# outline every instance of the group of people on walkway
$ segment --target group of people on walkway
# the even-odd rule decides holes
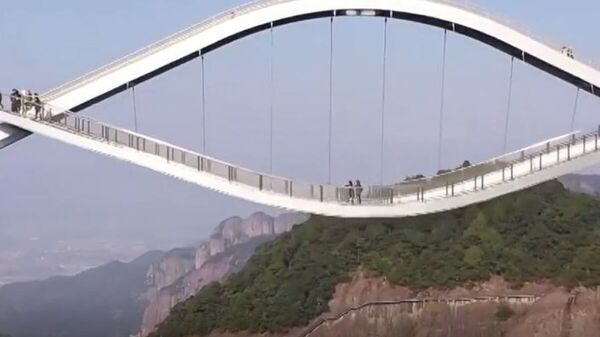
[[[357,179],[354,184],[351,179],[345,186],[348,190],[348,194],[349,202],[352,204],[361,204],[362,202],[362,196],[363,188],[361,184],[360,180]]]
[[[45,111],[44,106],[38,94],[39,93],[32,93],[31,90],[22,90],[12,89],[10,96],[10,112],[17,114],[26,115],[30,111],[35,113],[35,118],[38,119],[44,118]],[[0,93],[0,108],[4,109],[2,102],[2,96]]]

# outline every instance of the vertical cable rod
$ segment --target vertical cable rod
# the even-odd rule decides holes
[[[269,164],[269,172],[273,174],[273,167],[274,137],[273,133],[274,121],[274,93],[275,89],[274,84],[274,39],[273,24],[271,21],[270,34],[270,119],[269,123],[270,133],[270,141]]]
[[[576,116],[578,110],[578,106],[580,93],[580,88],[577,88],[575,99],[574,106],[571,118],[570,129],[571,133],[572,132],[574,131]]]
[[[439,117],[438,140],[438,161],[437,159],[438,170],[441,170],[442,154],[443,127],[444,112],[445,104],[445,88],[446,66],[447,39],[447,30],[444,30],[443,49],[442,71],[441,88],[441,97]]]
[[[132,87],[132,100],[133,104],[134,120],[134,127],[136,134],[138,131],[138,124],[137,113],[137,109],[136,96],[135,87]]]
[[[508,134],[510,122],[510,116],[512,105],[512,95],[513,85],[514,63],[514,57],[511,57],[510,69],[509,76],[508,93],[506,110],[505,115],[505,120],[503,140],[503,154],[507,152],[508,138]]]
[[[380,134],[381,132],[380,149],[380,184],[383,185],[384,175],[384,152],[385,130],[385,114],[386,92],[387,60],[387,32],[388,18],[386,17],[384,21],[383,51],[382,78],[382,89],[381,122],[381,126]]]
[[[205,62],[204,55],[201,55],[201,96],[202,103],[201,107],[202,113],[202,154],[206,154],[206,106],[205,83]]]
[[[330,19],[330,40],[329,79],[329,117],[328,126],[329,130],[328,139],[328,183],[331,184],[332,180],[332,133],[333,111],[333,60],[334,26],[334,20],[332,16]]]

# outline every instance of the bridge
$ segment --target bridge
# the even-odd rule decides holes
[[[329,17],[332,28],[336,17],[347,16],[379,17],[386,21],[393,19],[412,21],[440,28],[445,33],[457,33],[489,45],[506,54],[514,61],[521,61],[575,86],[577,90],[600,96],[600,71],[574,58],[560,49],[544,43],[487,15],[444,1],[422,0],[259,0],[218,15],[41,95],[43,110],[50,116],[34,118],[35,104],[23,104],[21,109],[0,112],[0,130],[7,135],[0,141],[0,149],[35,133],[135,164],[215,191],[261,204],[303,212],[341,217],[399,217],[433,213],[462,207],[499,197],[596,164],[600,161],[598,128],[588,132],[573,132],[473,165],[430,177],[395,183],[363,186],[362,203],[354,202],[351,193],[358,191],[331,184],[310,183],[251,170],[196,152],[128,130],[97,121],[81,114],[83,110],[126,90],[133,90],[140,84],[197,58],[203,62],[206,54],[234,41],[259,32],[300,21]],[[330,136],[329,173],[331,177],[331,140]],[[444,111],[442,94],[440,121]],[[509,87],[509,107],[511,94]]]

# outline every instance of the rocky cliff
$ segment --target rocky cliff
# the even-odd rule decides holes
[[[291,334],[300,337],[360,337],[364,336],[397,337],[435,336],[488,337],[596,337],[600,336],[600,292],[593,289],[579,288],[568,290],[545,283],[528,283],[518,289],[513,289],[498,276],[469,288],[460,287],[449,290],[431,290],[414,292],[407,288],[390,285],[384,278],[370,278],[359,275],[349,282],[337,286],[335,295],[330,304],[330,312],[323,315],[306,328],[298,329]]]
[[[355,275],[351,281],[337,285],[334,297],[329,303],[329,310],[306,326],[279,333],[245,333],[213,332],[210,337],[362,337],[367,336],[390,337],[419,337],[423,336],[440,337],[453,336],[474,337],[600,337],[600,290],[581,288],[570,290],[547,283],[528,283],[517,289],[513,289],[501,277],[492,277],[489,281],[480,283],[468,288],[461,287],[445,290],[430,289],[416,292],[406,287],[394,286],[383,278],[371,277],[361,272]]]
[[[247,218],[233,217],[222,221],[215,229],[207,241],[194,248],[178,249],[167,253],[163,259],[150,267],[147,276],[147,283],[150,287],[146,296],[148,303],[144,312],[140,335],[145,336],[167,317],[171,308],[195,294],[200,289],[208,283],[221,280],[240,269],[250,257],[258,245],[271,240],[280,234],[289,231],[293,225],[306,221],[307,216],[299,214],[283,214],[275,218],[263,213],[255,213]]]

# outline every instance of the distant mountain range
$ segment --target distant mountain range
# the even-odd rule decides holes
[[[41,281],[10,284],[0,288],[0,329],[14,337],[71,336],[102,337],[112,337],[129,336],[129,332],[141,323],[141,297],[147,289],[145,282],[148,268],[163,256],[163,252],[149,252],[129,263],[113,262],[81,273],[71,277],[60,276]]]
[[[263,213],[257,213],[245,219],[234,217],[221,222],[209,239],[195,247],[179,248],[166,252],[150,252],[128,263],[114,262],[88,270],[74,276],[60,276],[41,281],[15,283],[0,287],[0,331],[13,337],[125,337],[146,334],[167,316],[171,307],[192,295],[206,283],[220,280],[243,266],[258,245],[273,239],[279,234],[290,230],[293,225],[305,221],[307,217],[303,215],[287,214],[274,218]]]
[[[569,190],[574,192],[583,193],[597,197],[600,197],[600,175],[584,175],[572,174],[560,178],[559,181]]]

